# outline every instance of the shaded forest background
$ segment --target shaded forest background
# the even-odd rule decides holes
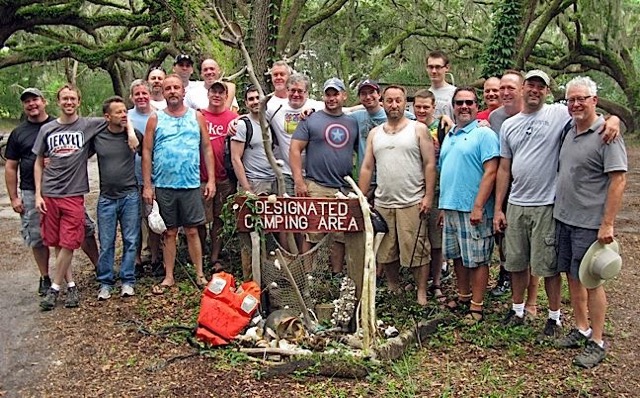
[[[240,53],[220,39],[221,30],[213,11],[215,7],[229,20],[239,23],[260,80],[268,88],[267,68],[274,60],[288,58],[295,69],[308,74],[315,83],[312,95],[318,94],[318,86],[329,76],[339,76],[353,88],[364,77],[413,86],[429,86],[425,66],[425,53],[439,48],[450,54],[452,65],[449,81],[455,84],[481,84],[482,78],[500,74],[506,68],[547,70],[556,80],[555,95],[561,99],[563,84],[576,74],[591,75],[600,86],[600,107],[620,116],[629,131],[640,129],[640,77],[637,70],[640,57],[639,37],[634,33],[640,17],[640,2],[636,0],[448,0],[430,2],[418,0],[278,0],[274,1],[216,0],[0,0],[0,118],[18,118],[22,109],[15,95],[25,87],[38,85],[52,99],[57,88],[66,81],[74,82],[83,90],[83,114],[97,114],[102,100],[114,93],[126,96],[129,83],[136,78],[145,77],[149,66],[161,65],[170,71],[174,55],[185,52],[200,60],[212,56],[229,76],[244,66]],[[241,76],[236,83],[245,84],[248,79]]]

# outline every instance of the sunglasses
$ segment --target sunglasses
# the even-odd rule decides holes
[[[471,106],[473,105],[477,102],[474,100],[455,100],[454,103],[457,106],[464,106],[462,105]]]

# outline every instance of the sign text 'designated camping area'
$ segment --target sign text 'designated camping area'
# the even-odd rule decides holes
[[[253,215],[248,205],[244,204],[246,197],[238,197],[235,202],[239,205],[237,216],[237,227],[239,232],[250,232],[253,228],[253,224],[256,220],[255,216],[259,216],[262,224],[262,229],[266,232],[280,231],[285,232],[310,232],[314,233],[343,232],[358,232],[364,229],[362,211],[357,199],[313,198],[304,198],[300,197],[290,198],[279,197],[274,201],[264,197],[259,197],[254,203],[255,215]]]

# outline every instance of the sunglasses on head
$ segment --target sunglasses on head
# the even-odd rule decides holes
[[[465,105],[467,106],[471,106],[477,102],[474,100],[455,100],[454,103],[457,106],[461,106]]]

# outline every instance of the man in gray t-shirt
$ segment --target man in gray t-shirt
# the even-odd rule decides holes
[[[599,364],[606,355],[603,337],[607,302],[602,282],[595,286],[580,280],[579,268],[590,265],[581,263],[590,246],[597,241],[596,245],[614,244],[614,221],[622,203],[622,198],[626,183],[627,159],[624,143],[621,137],[606,145],[598,134],[604,129],[604,119],[596,114],[597,99],[597,85],[589,77],[577,77],[567,83],[566,96],[574,126],[567,134],[561,145],[554,215],[557,221],[558,269],[567,274],[572,306],[576,327],[565,337],[557,340],[556,345],[562,348],[576,348],[584,346],[584,350],[573,359],[574,365],[590,368]]]
[[[446,82],[446,75],[450,69],[450,62],[448,56],[442,51],[437,50],[429,53],[426,62],[426,67],[431,84],[429,90],[434,94],[436,101],[435,117],[438,118],[444,114],[453,120],[453,112],[452,99],[455,93],[456,87]]]
[[[353,167],[353,156],[357,149],[358,139],[358,126],[355,119],[343,113],[342,108],[347,97],[345,85],[340,79],[332,78],[324,83],[323,89],[324,109],[314,113],[309,117],[299,123],[292,137],[289,156],[291,169],[295,186],[296,196],[327,197],[333,197],[343,187],[348,186],[343,177],[351,175]],[[337,235],[333,246],[331,259],[333,272],[341,272],[344,258],[344,242],[338,242],[342,239]],[[322,237],[320,234],[308,234],[307,238],[303,244],[303,252],[309,251],[312,243],[318,243]],[[302,152],[306,149],[306,181],[303,176]]]
[[[274,185],[275,179],[275,175],[267,158],[264,146],[259,119],[259,110],[260,100],[258,91],[254,86],[250,86],[245,92],[245,104],[249,111],[247,119],[251,125],[252,135],[250,142],[247,144],[247,124],[243,121],[238,122],[236,134],[231,139],[230,147],[232,164],[236,176],[238,180],[238,189],[257,194],[269,194],[275,192]]]

